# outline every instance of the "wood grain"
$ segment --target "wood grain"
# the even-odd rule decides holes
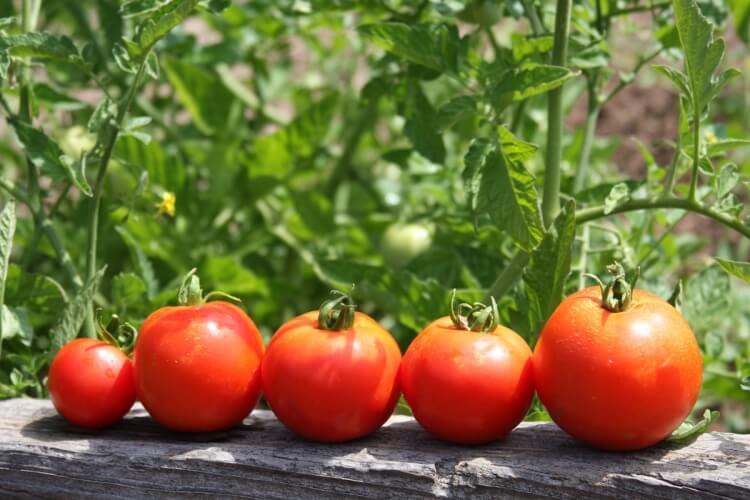
[[[220,498],[332,498],[352,497],[375,498],[463,497],[482,498],[715,498],[750,499],[750,436],[722,433],[705,434],[689,445],[663,444],[638,453],[611,453],[592,450],[577,443],[552,424],[524,423],[502,442],[479,447],[462,447],[443,443],[426,434],[411,418],[396,416],[371,437],[345,444],[321,445],[303,441],[286,430],[269,411],[256,410],[241,426],[226,432],[196,435],[172,433],[159,428],[138,405],[121,423],[110,429],[93,432],[73,427],[57,416],[48,400],[15,399],[0,402],[0,498],[139,498],[143,497]]]

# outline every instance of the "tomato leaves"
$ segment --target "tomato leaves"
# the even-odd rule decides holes
[[[522,249],[531,250],[542,240],[544,233],[534,176],[523,166],[522,161],[528,158],[535,150],[534,146],[517,139],[506,129],[500,127],[496,141],[479,138],[473,141],[464,159],[465,167],[463,175],[470,207],[476,217],[486,214],[502,229],[506,230]]]
[[[707,431],[712,423],[719,417],[720,412],[707,409],[703,412],[703,417],[698,421],[694,423],[684,422],[666,439],[667,442],[680,443],[685,443],[690,442],[695,439],[701,434]]]
[[[2,340],[4,336],[5,328],[5,320],[4,316],[5,308],[4,298],[6,281],[8,271],[13,239],[16,227],[16,215],[15,202],[11,200],[5,206],[0,214],[0,355],[2,352]]]
[[[88,281],[84,285],[67,305],[57,325],[53,327],[50,333],[51,339],[51,343],[50,356],[54,356],[63,346],[76,337],[84,322],[90,305],[94,295],[107,267],[104,266]]]

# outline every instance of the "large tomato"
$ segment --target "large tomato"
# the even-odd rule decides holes
[[[323,442],[340,442],[362,437],[378,429],[391,415],[399,394],[398,370],[401,357],[399,347],[391,335],[369,316],[355,311],[347,296],[343,295],[337,299],[324,303],[320,310],[307,313],[290,320],[280,327],[271,340],[262,364],[262,375],[264,394],[269,405],[279,420],[294,432],[307,439]]]
[[[129,410],[135,401],[136,393],[134,372],[132,363],[120,349],[103,341],[95,339],[76,339],[63,346],[52,361],[48,375],[48,387],[51,399],[58,413],[71,422],[82,427],[99,428],[109,426],[120,420]]]
[[[226,429],[240,424],[257,403],[261,391],[260,364],[264,349],[262,338],[254,322],[237,306],[224,301],[204,302],[196,276],[189,275],[180,294],[180,306],[161,308],[150,315],[141,327],[135,347],[136,373],[138,397],[151,416],[158,422],[168,428],[179,431],[202,432]]]
[[[626,282],[621,267],[611,267],[616,276],[612,285],[587,288],[567,297],[552,314],[542,331],[534,353],[535,378],[539,397],[556,423],[574,437],[592,446],[610,450],[634,450],[650,446],[666,438],[688,415],[697,399],[702,380],[702,358],[698,345],[688,324],[678,311],[667,302]]]
[[[478,304],[468,307],[468,316],[461,315],[463,305],[457,309],[452,307],[453,314],[432,322],[415,338],[404,356],[401,367],[402,390],[416,420],[429,432],[444,440],[464,444],[477,444],[490,442],[504,437],[524,418],[530,406],[534,391],[531,351],[526,342],[513,331],[497,324],[497,309],[493,301],[493,307],[489,308]]]

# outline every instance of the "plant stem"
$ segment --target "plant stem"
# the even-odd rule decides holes
[[[607,15],[608,18],[611,18],[637,12],[652,11],[658,9],[667,8],[672,5],[672,1],[665,1],[663,2],[651,3],[644,5],[638,5],[631,7],[620,9],[615,8],[612,12]]]
[[[693,146],[693,162],[690,187],[688,198],[695,201],[699,170],[700,138],[700,110],[696,109],[698,108],[698,104],[694,102],[695,114],[693,122],[694,129]]]
[[[675,177],[681,154],[681,135],[679,129],[679,123],[674,153],[672,159],[667,176],[666,181],[665,189],[663,193],[663,197],[670,197],[672,195],[677,178]]]
[[[518,251],[514,257],[510,260],[504,270],[497,278],[485,295],[483,302],[488,302],[493,297],[503,297],[513,285],[520,277],[529,259],[529,254],[523,251]]]
[[[562,101],[563,85],[549,92],[548,111],[548,127],[544,184],[544,194],[542,204],[542,210],[544,221],[547,226],[552,224],[560,209],[560,172],[562,152],[562,145],[561,141],[563,122]],[[554,41],[552,65],[564,66],[566,62],[570,25],[572,0],[557,0]]]
[[[737,219],[691,199],[671,197],[655,198],[657,199],[635,199],[618,206],[609,214],[605,214],[604,206],[599,206],[582,209],[576,212],[576,223],[580,224],[619,213],[640,210],[649,210],[663,208],[684,210],[700,214],[717,221],[750,239],[750,226],[746,226]]]
[[[118,107],[118,111],[115,121],[116,125],[110,129],[101,159],[93,191],[88,231],[89,235],[86,271],[86,282],[90,281],[96,273],[96,264],[99,222],[99,215],[105,177],[110,159],[119,134],[119,129],[133,102],[146,66],[146,62],[150,53],[149,50],[143,57],[125,100]],[[90,337],[96,337],[96,331],[94,325],[94,311],[91,303],[89,304],[86,325],[86,334]]]
[[[598,97],[598,87],[599,71],[594,69],[588,80],[588,93],[587,116],[585,125],[584,138],[580,153],[579,160],[573,186],[573,194],[577,193],[584,188],[588,172],[591,149],[595,134],[596,125],[601,108]]]
[[[522,0],[522,4],[527,17],[529,20],[532,31],[535,35],[539,35],[545,33],[546,29],[541,21],[535,6],[532,0]]]

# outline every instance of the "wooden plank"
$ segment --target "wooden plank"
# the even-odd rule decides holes
[[[335,445],[321,445],[302,441],[283,428],[269,411],[256,410],[240,427],[226,432],[196,435],[172,433],[159,428],[138,405],[123,422],[107,430],[93,432],[75,428],[56,415],[49,401],[20,399],[0,402],[0,497],[66,497],[87,498],[181,497],[210,498],[331,498],[352,497],[375,498],[463,497],[482,498],[725,498],[750,499],[750,436],[722,433],[705,434],[687,446],[663,444],[638,453],[610,453],[587,449],[549,423],[524,423],[502,442],[479,447],[463,447],[443,443],[426,434],[411,418],[395,416],[373,436],[353,442]]]

